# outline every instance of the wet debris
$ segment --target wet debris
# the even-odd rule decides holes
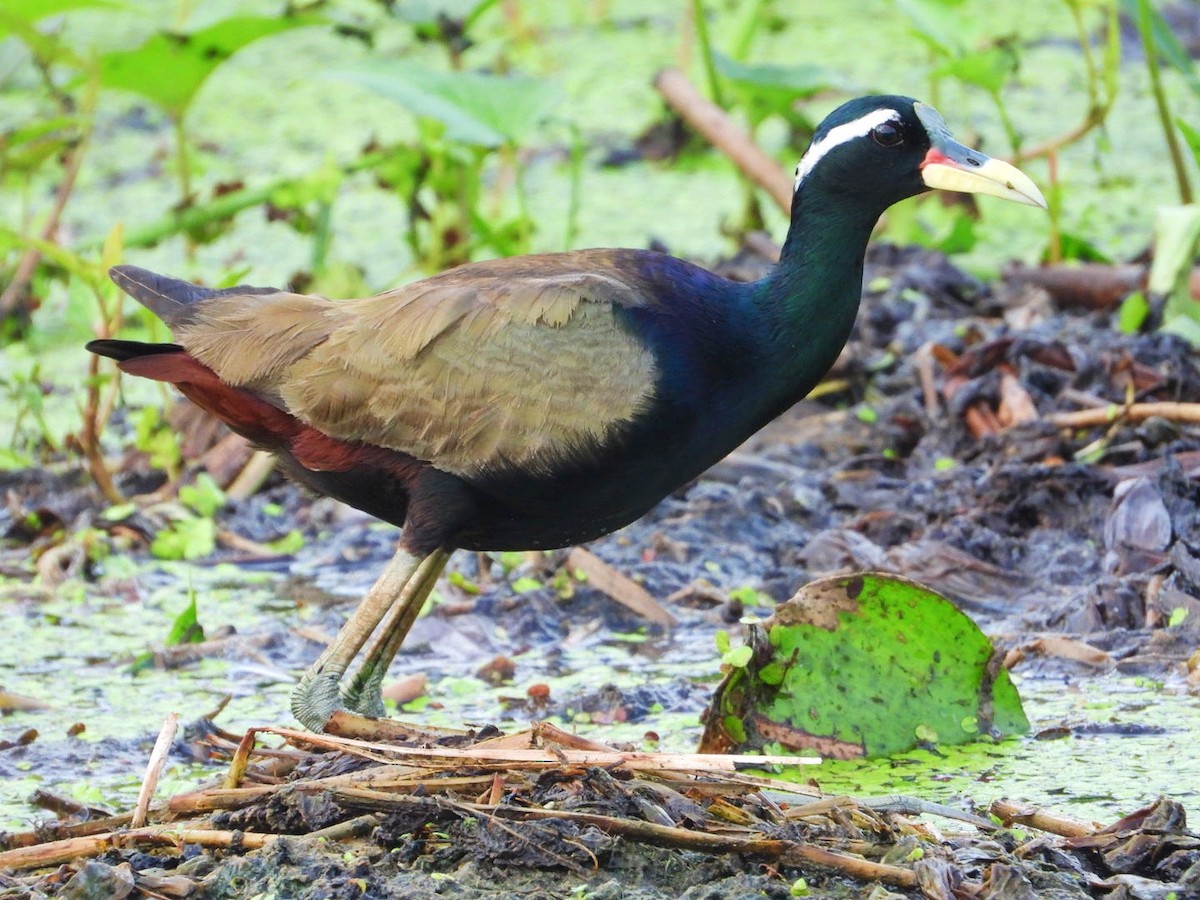
[[[499,872],[514,887],[521,871],[538,872],[541,883],[607,884],[611,875],[641,865],[641,897],[683,897],[691,885],[755,885],[759,896],[784,896],[799,877],[813,888],[854,889],[854,895],[1011,898],[1053,896],[1165,897],[1200,890],[1200,836],[1189,829],[1182,806],[1163,798],[1105,828],[1002,800],[989,810],[995,821],[901,797],[873,798],[821,797],[816,789],[743,770],[784,762],[768,758],[622,752],[542,724],[527,732],[479,739],[468,733],[404,742],[340,738],[282,729],[261,729],[238,742],[225,783],[175,796],[149,808],[149,825],[127,828],[128,818],[61,824],[51,831],[6,835],[0,841],[0,897],[244,896],[272,890],[294,897],[364,896],[346,885],[370,883],[376,897],[432,897],[449,881],[471,891],[492,885]],[[359,720],[353,727],[368,736],[375,721]],[[258,747],[259,739],[273,735],[282,747]],[[293,764],[285,772],[276,763],[284,750]],[[959,831],[929,820],[945,816]]]

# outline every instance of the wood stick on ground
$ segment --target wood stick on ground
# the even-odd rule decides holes
[[[132,813],[124,813],[119,815],[90,820],[71,824],[63,824],[55,822],[40,825],[34,830],[0,835],[0,851],[36,846],[52,841],[61,841],[89,836],[111,831],[128,826],[132,818]]]
[[[0,852],[0,870],[11,869],[16,870],[57,866],[82,858],[96,857],[112,849],[145,846],[178,846],[189,843],[217,849],[239,848],[245,850],[261,849],[277,839],[278,835],[253,832],[225,831],[189,828],[181,828],[179,824],[145,826],[139,829],[101,833],[97,835],[71,838],[39,845]]]
[[[626,752],[614,750],[596,751],[489,748],[478,745],[464,749],[448,748],[406,747],[340,738],[284,728],[272,727],[259,730],[312,746],[351,753],[384,762],[408,761],[415,765],[452,766],[467,764],[506,763],[516,767],[573,765],[594,766],[619,766],[634,771],[736,772],[741,767],[764,768],[774,766],[820,765],[822,761],[819,757],[800,757],[680,753]]]
[[[670,627],[677,624],[677,619],[641,586],[587,549],[577,547],[571,550],[566,560],[566,566],[573,572],[577,570],[586,574],[588,583],[606,595],[649,621],[664,627]]]
[[[1035,806],[1002,799],[993,802],[988,810],[1006,826],[1016,823],[1064,837],[1078,837],[1092,835],[1100,830],[1099,826],[1045,811]]]
[[[789,865],[814,865],[835,870],[848,876],[867,881],[879,881],[908,888],[917,884],[916,874],[907,868],[879,863],[792,841],[710,833],[634,820],[582,812],[533,808],[499,807],[493,809],[467,804],[461,805],[474,811],[521,818],[547,818],[566,819],[594,826],[604,832],[662,847],[686,849],[709,853],[744,853],[778,859]]]
[[[1148,402],[1122,406],[1114,404],[1105,407],[1047,414],[1045,420],[1056,426],[1066,428],[1081,428],[1110,425],[1119,420],[1135,423],[1154,417],[1187,424],[1200,424],[1200,403],[1172,402]]]
[[[793,188],[791,180],[779,164],[759,148],[722,109],[701,95],[682,72],[673,68],[663,69],[655,78],[654,85],[672,109],[714,146],[726,155],[748,178],[768,192],[785,215],[790,215]]]
[[[150,803],[156,788],[178,730],[179,714],[172,711],[166,718],[150,755],[145,776],[141,786],[130,826],[136,829],[145,826]]]
[[[241,471],[228,486],[225,491],[227,497],[233,500],[244,500],[256,493],[274,470],[276,464],[275,457],[270,453],[261,450],[257,450]]]

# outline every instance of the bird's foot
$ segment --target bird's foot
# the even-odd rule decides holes
[[[340,693],[341,671],[314,669],[305,673],[293,690],[291,697],[291,709],[294,716],[305,728],[316,733],[321,733],[330,716],[344,706]]]
[[[364,716],[382,718],[387,716],[381,692],[384,670],[372,670],[365,664],[341,690],[341,701],[345,708]]]

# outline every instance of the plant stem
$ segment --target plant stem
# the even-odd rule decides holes
[[[715,65],[708,27],[702,0],[692,0],[692,5],[695,30],[707,81],[710,97],[715,104],[723,109],[725,105],[719,80]]]
[[[1152,32],[1150,0],[1138,0],[1138,26],[1142,41],[1152,91],[1177,180],[1181,203],[1185,205],[1192,203],[1193,197],[1184,159],[1173,124],[1168,104],[1162,84],[1157,52]]]

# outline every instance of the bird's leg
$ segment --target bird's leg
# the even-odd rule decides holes
[[[450,556],[445,550],[437,549],[423,559],[418,569],[405,587],[403,594],[387,613],[363,657],[360,667],[344,685],[341,696],[344,707],[367,716],[382,717],[385,713],[381,691],[382,682],[390,665],[419,614]]]
[[[291,709],[297,720],[313,732],[320,732],[331,714],[342,706],[340,695],[340,679],[379,623],[402,595],[406,586],[411,582],[425,557],[419,557],[400,547],[372,587],[329,645],[301,678],[291,696]]]

